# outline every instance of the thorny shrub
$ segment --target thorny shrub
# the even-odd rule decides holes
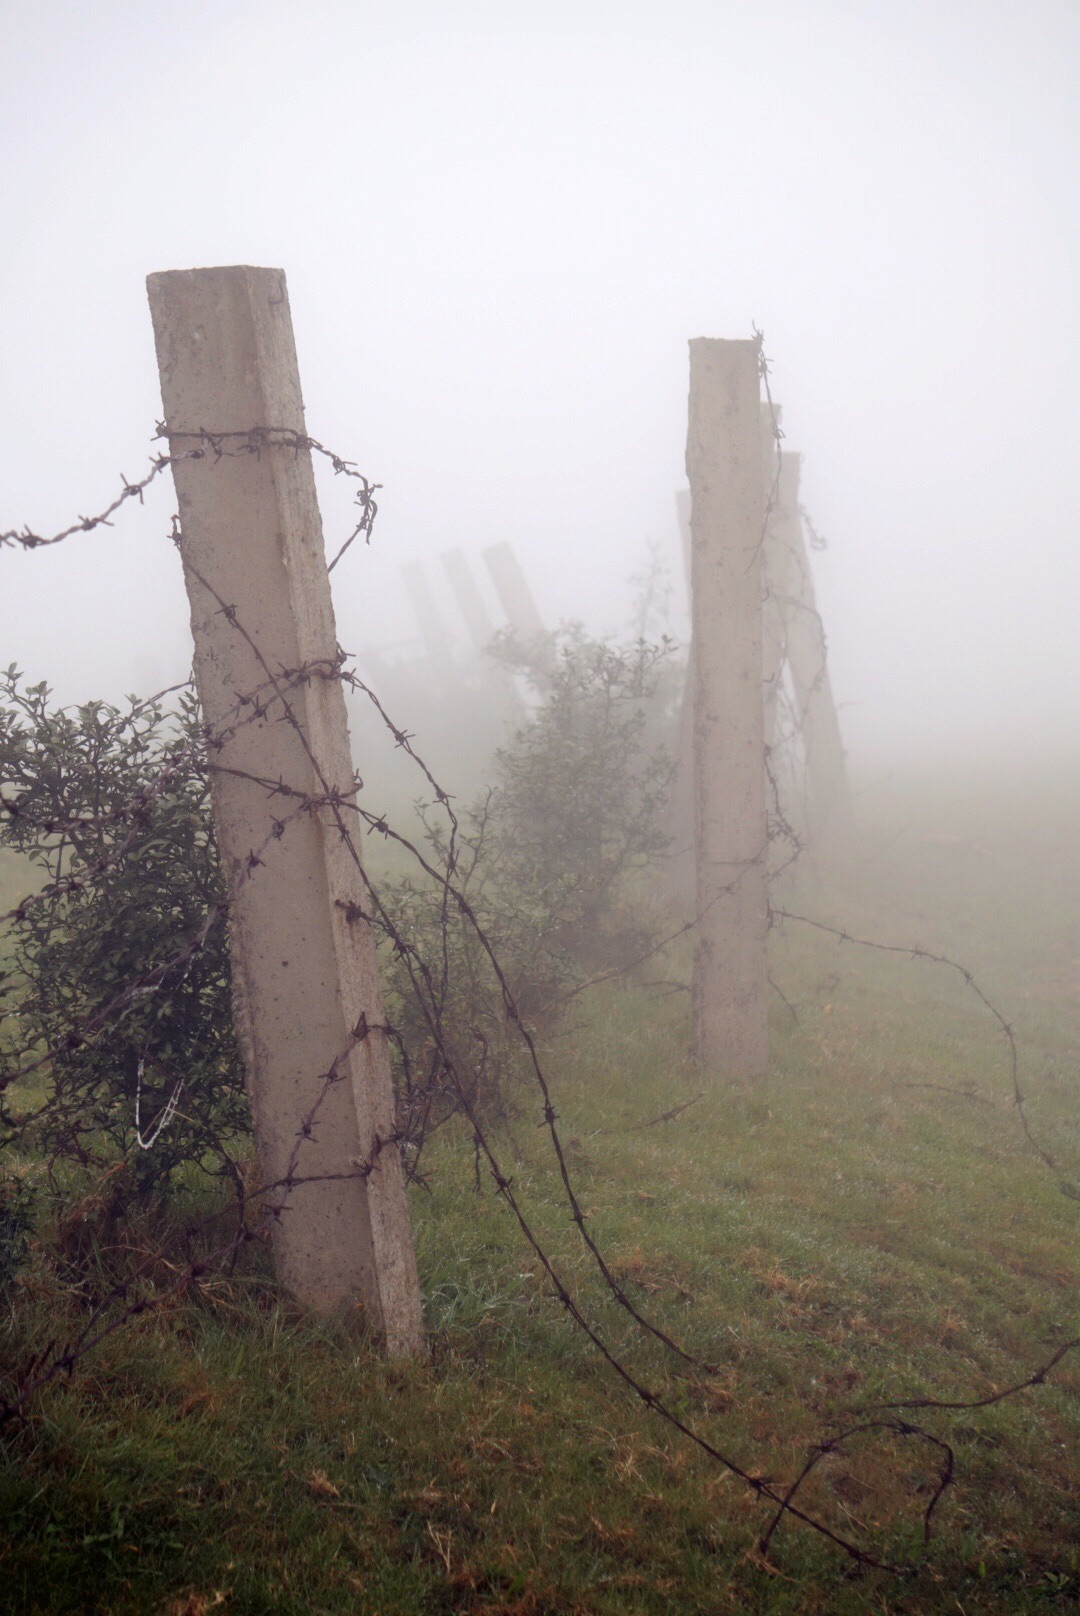
[[[125,711],[96,700],[68,710],[54,707],[46,684],[24,687],[14,666],[0,678],[0,843],[20,853],[35,867],[39,891],[8,920],[0,952],[0,1099],[7,1135],[47,1165],[54,1188],[63,1161],[101,1170],[126,1157],[133,1191],[139,1199],[164,1191],[189,1163],[212,1173],[236,1172],[232,1148],[250,1126],[241,1065],[232,1030],[227,940],[220,910],[223,888],[212,831],[199,714],[193,697],[183,692],[173,713],[156,700],[131,702]],[[10,1073],[33,1067],[24,1081],[8,1086]]]

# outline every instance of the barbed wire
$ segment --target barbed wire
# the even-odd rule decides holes
[[[341,457],[314,438],[291,429],[257,426],[246,430],[181,432],[171,431],[159,421],[153,439],[192,441],[198,446],[180,453],[169,452],[152,457],[149,471],[133,483],[121,473],[122,490],[102,511],[91,517],[80,516],[68,526],[46,537],[28,527],[0,531],[0,547],[19,547],[29,550],[56,545],[79,533],[88,533],[102,526],[113,526],[111,519],[131,498],[143,503],[143,494],[164,472],[181,463],[205,459],[209,454],[216,460],[246,456],[260,457],[266,448],[290,448],[296,456],[304,451],[324,457],[331,465],[335,474],[356,480],[361,486],[355,498],[362,512],[357,524],[328,565],[328,572],[334,568],[357,537],[362,534],[369,540],[378,508],[373,496],[381,485],[369,482],[350,460]]]
[[[918,945],[891,944],[855,936],[846,930],[782,908],[771,908],[770,923],[790,921],[805,925],[836,938],[839,942],[938,965],[954,971],[995,1020],[1007,1042],[1014,1105],[1020,1118],[1023,1130],[1028,1142],[1047,1167],[1056,1171],[1057,1164],[1051,1154],[1036,1139],[1030,1127],[1019,1076],[1019,1056],[1014,1028],[983,991],[969,969],[953,958]]]
[[[858,1436],[886,1432],[930,1446],[942,1456],[937,1483],[923,1514],[924,1536],[955,1471],[953,1451],[944,1439],[899,1416],[900,1409],[982,1407],[1040,1384],[1079,1342],[1069,1341],[1031,1377],[987,1399],[957,1404],[931,1398],[878,1406],[884,1416],[848,1426],[816,1445],[791,1483],[784,1489],[719,1448],[630,1367],[592,1318],[537,1235],[470,1092],[443,1021],[451,968],[447,933],[452,915],[470,927],[498,986],[507,1019],[525,1049],[569,1214],[607,1292],[636,1325],[684,1363],[706,1368],[635,1306],[592,1233],[574,1182],[539,1047],[488,935],[457,876],[459,824],[451,801],[403,728],[393,723],[375,692],[337,657],[275,670],[259,647],[257,638],[187,556],[188,568],[256,659],[265,678],[238,699],[224,725],[174,749],[154,782],[105,814],[106,823],[128,830],[107,857],[117,862],[131,849],[138,825],[186,768],[234,773],[262,788],[269,804],[285,799],[264,838],[253,845],[221,899],[207,907],[203,925],[166,960],[131,978],[110,1000],[70,1028],[65,1038],[13,1072],[0,1073],[0,1091],[87,1041],[200,951],[245,882],[256,879],[267,851],[301,815],[324,813],[338,832],[363,885],[368,914],[403,960],[438,1059],[440,1074],[453,1091],[495,1188],[544,1271],[557,1301],[619,1380],[650,1410],[774,1509],[758,1544],[764,1556],[785,1516],[812,1529],[860,1565],[898,1572],[908,1568],[881,1559],[800,1505],[801,1490],[821,1460]],[[236,1229],[210,1253],[192,1259],[167,1289],[130,1296],[154,1259],[121,1281],[93,1308],[83,1330],[65,1347],[48,1346],[21,1374],[13,1395],[0,1402],[0,1426],[22,1416],[28,1402],[122,1325],[201,1282],[214,1264],[224,1262],[271,1220],[284,1216],[292,1193],[300,1184],[370,1177],[383,1150],[401,1148],[408,1136],[400,1127],[374,1141],[369,1155],[342,1173],[302,1174],[304,1146],[313,1138],[326,1097],[343,1078],[351,1052],[370,1036],[401,1037],[389,1022],[370,1024],[362,1016],[328,1070],[316,1076],[316,1095],[297,1124],[284,1173],[273,1182],[240,1194]],[[296,693],[312,680],[336,680],[369,698],[394,740],[421,772],[451,828],[444,858],[436,865],[413,841],[358,801],[359,780],[347,788],[329,782],[292,701]],[[316,440],[271,428],[179,435],[159,429],[159,436],[194,438],[195,449],[157,458],[141,483],[131,484],[98,517],[80,519],[47,539],[26,529],[0,534],[0,542],[38,549],[100,526],[168,467],[183,460],[286,450],[316,452],[360,483],[361,520],[334,558],[333,566],[361,532],[369,539],[376,512],[373,484]],[[353,834],[361,825],[393,840],[440,889],[441,951],[435,966],[401,930],[367,873]],[[229,736],[273,711],[295,731],[317,790],[236,770],[218,759]],[[962,965],[942,955],[859,939],[811,918],[774,907],[770,920],[801,922],[848,941],[953,967],[997,1020],[1009,1042],[1015,1100],[1028,1138],[1049,1167],[1054,1161],[1034,1140],[1024,1111],[1014,1031]],[[31,904],[54,902],[76,893],[86,878],[73,874],[50,883],[0,919],[24,919]],[[82,821],[60,817],[40,821],[42,834],[63,836]],[[797,851],[799,839],[784,817],[775,785],[774,825]],[[0,792],[0,811],[13,821],[26,812],[18,798]],[[688,1107],[678,1107],[642,1126],[670,1120]],[[261,1221],[253,1226],[247,1212],[253,1204]],[[183,549],[183,534],[174,521],[173,537]],[[700,923],[698,915],[667,942]],[[759,865],[768,855],[765,848],[747,866]],[[614,975],[602,972],[583,988]]]
[[[810,549],[819,552],[824,552],[828,547],[828,541],[825,535],[816,527],[805,506],[800,503],[797,509],[809,536]]]

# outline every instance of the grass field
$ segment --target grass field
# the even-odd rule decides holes
[[[130,1323],[36,1400],[28,1423],[6,1437],[0,1472],[0,1609],[21,1612],[470,1613],[540,1616],[547,1612],[1004,1613],[1080,1609],[1080,1353],[1065,1357],[1047,1383],[987,1408],[911,1415],[955,1448],[956,1472],[924,1546],[921,1516],[936,1484],[937,1457],[917,1440],[873,1433],[824,1458],[801,1495],[802,1506],[877,1556],[910,1566],[905,1576],[860,1568],[802,1525],[783,1523],[765,1564],[754,1548],[769,1514],[753,1494],[629,1394],[562,1312],[500,1198],[474,1183],[470,1141],[446,1130],[432,1146],[430,1190],[413,1198],[432,1358],[421,1367],[388,1367],[371,1352],[354,1318],[313,1325],[274,1293],[262,1258]],[[772,1076],[761,1084],[708,1088],[687,1060],[688,997],[635,984],[594,990],[544,1055],[590,1229],[630,1295],[699,1361],[693,1368],[644,1337],[606,1293],[574,1232],[531,1095],[496,1140],[529,1217],[581,1304],[617,1354],[686,1421],[746,1469],[785,1485],[815,1444],[867,1406],[908,1398],[979,1399],[1025,1379],[1078,1332],[1080,1158],[1076,794],[1060,781],[1034,805],[999,779],[951,790],[936,781],[893,781],[862,799],[865,833],[843,869],[805,873],[784,893],[785,906],[863,936],[955,954],[1015,1027],[1031,1131],[1057,1164],[1050,1170],[1026,1141],[1013,1102],[1007,1047],[992,1017],[955,973],[785,923],[773,940],[774,1003]],[[46,1243],[4,1306],[9,1368],[81,1327],[57,1254]],[[95,1249],[92,1198],[80,1238],[81,1261],[111,1262],[104,1235]],[[687,959],[674,957],[651,974],[685,977]],[[644,1125],[690,1100],[674,1121]]]

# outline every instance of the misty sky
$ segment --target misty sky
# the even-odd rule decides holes
[[[671,565],[677,633],[686,627],[673,494],[684,482],[688,337],[764,334],[789,447],[804,452],[804,497],[830,548],[814,560],[845,736],[858,763],[928,751],[1008,757],[1047,743],[1075,756],[1080,730],[1078,630],[1080,495],[1072,464],[1080,423],[1077,196],[1080,161],[1080,7],[1075,0],[718,0],[401,3],[97,0],[6,0],[0,22],[3,297],[0,301],[0,525],[48,529],[101,506],[145,467],[160,403],[144,280],[150,270],[248,262],[287,270],[310,430],[384,485],[375,542],[334,573],[341,640],[352,651],[416,636],[399,566],[446,550],[513,542],[549,623],[576,616],[603,633],[625,631],[649,540]],[[47,554],[0,553],[0,660],[50,680],[65,700],[149,690],[185,673],[190,654],[179,560],[166,541],[173,491],[163,485],[113,533],[82,536]],[[334,485],[323,507],[330,544],[349,530],[349,489]]]

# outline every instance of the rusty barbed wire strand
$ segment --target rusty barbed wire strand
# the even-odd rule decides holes
[[[489,961],[502,992],[507,1017],[526,1046],[543,1101],[543,1112],[572,1216],[612,1295],[636,1323],[690,1363],[696,1362],[634,1308],[610,1272],[600,1251],[584,1226],[587,1219],[576,1197],[557,1125],[558,1120],[531,1030],[527,1027],[492,946],[466,895],[453,884],[457,858],[454,842],[443,870],[436,867],[380,816],[361,808],[353,799],[357,786],[350,792],[329,785],[311,751],[287,695],[311,678],[338,678],[369,695],[396,740],[422,770],[457,835],[457,822],[449,798],[413,748],[408,733],[393,726],[373,691],[340,665],[316,664],[275,674],[233,612],[228,621],[244,636],[267,675],[259,693],[238,699],[238,707],[250,708],[235,726],[266,714],[265,700],[280,701],[287,720],[296,728],[322,791],[303,793],[281,781],[256,780],[269,794],[297,798],[297,805],[284,820],[275,820],[264,844],[253,850],[236,877],[237,884],[252,877],[262,862],[260,855],[293,817],[318,810],[329,812],[361,875],[379,925],[404,955],[434,1041],[439,1045],[444,1070],[456,1088],[457,1095],[498,1192],[509,1206],[523,1235],[547,1274],[556,1298],[616,1374],[640,1400],[709,1457],[743,1481],[760,1498],[777,1508],[758,1545],[765,1554],[778,1524],[787,1515],[819,1533],[859,1564],[897,1572],[909,1569],[880,1559],[804,1510],[795,1501],[804,1482],[822,1457],[856,1435],[883,1429],[932,1444],[948,1455],[934,1494],[924,1514],[924,1533],[928,1535],[932,1515],[953,1474],[951,1448],[939,1438],[903,1420],[870,1421],[833,1435],[812,1450],[803,1469],[784,1492],[732,1459],[686,1422],[621,1360],[583,1311],[529,1225],[511,1178],[504,1174],[470,1098],[462,1083],[437,1012],[445,1000],[438,992],[430,1000],[424,991],[436,986],[429,967],[397,929],[370,883],[344,815],[353,812],[371,829],[390,836],[415,857],[428,876],[441,884],[443,922],[442,995],[449,966],[446,950],[445,925],[452,910],[467,919]],[[176,457],[161,457],[141,484],[125,484],[125,490],[100,517],[80,520],[49,540],[26,531],[0,535],[0,543],[20,543],[29,548],[60,540],[106,522],[124,501],[138,494],[175,459],[201,458],[207,454],[261,453],[264,449],[290,448],[298,454],[306,449],[325,454],[335,467],[359,478],[363,485],[358,501],[379,486],[359,477],[350,463],[303,436],[258,427],[246,432],[197,434],[201,447]],[[371,1174],[380,1150],[402,1144],[403,1134],[375,1141],[372,1154],[348,1174],[302,1176],[297,1172],[304,1142],[312,1135],[320,1108],[332,1084],[340,1080],[339,1069],[357,1043],[377,1031],[390,1038],[394,1029],[363,1024],[353,1029],[347,1046],[322,1077],[322,1088],[298,1126],[286,1176],[249,1196],[261,1199],[284,1187],[287,1197],[295,1185],[328,1176],[353,1178]],[[205,1258],[193,1263],[168,1291],[153,1298],[140,1297],[92,1337],[80,1336],[78,1348],[62,1352],[45,1375],[46,1381],[71,1370],[77,1360],[120,1325],[201,1279],[208,1265]],[[953,960],[924,951],[867,942],[804,916],[774,909],[774,919],[801,921],[840,938],[953,966],[998,1020],[1009,1039],[1013,1059],[1014,1091],[1030,1139],[1019,1088],[1015,1038],[1007,1022],[984,995],[968,971]],[[981,1407],[1041,1383],[1076,1342],[1069,1342],[1033,1377],[986,1400],[956,1405],[930,1400],[879,1407]],[[161,966],[133,980],[98,1016],[106,1015],[136,992],[150,991],[165,968]],[[375,510],[365,506],[360,523],[335,557],[335,563],[361,531],[369,537]],[[205,935],[227,909],[227,899],[211,906],[201,935]],[[237,1240],[251,1237],[243,1218],[224,1251],[233,1248]],[[38,1376],[19,1398],[19,1408],[45,1382]],[[110,1305],[127,1294],[133,1279],[127,1279],[115,1290]],[[169,964],[181,963],[191,950],[191,942]],[[0,1424],[9,1405],[0,1405]],[[12,807],[5,798],[0,804],[9,813]],[[218,597],[222,611],[228,616],[227,604]],[[1053,1166],[1046,1152],[1038,1152]]]
[[[809,535],[811,549],[818,552],[824,552],[828,547],[828,541],[825,535],[816,527],[805,506],[800,503],[797,509]]]
[[[152,457],[150,469],[142,478],[132,483],[121,473],[122,490],[110,504],[93,517],[80,516],[67,527],[47,537],[27,528],[0,531],[0,547],[15,546],[30,550],[55,545],[79,533],[88,533],[102,526],[113,526],[111,519],[131,498],[142,503],[145,490],[167,470],[179,463],[206,458],[208,452],[216,459],[253,455],[259,458],[264,448],[285,447],[297,454],[305,450],[322,456],[330,463],[335,473],[356,480],[362,485],[355,498],[361,510],[360,520],[327,566],[331,572],[357,537],[363,534],[369,542],[378,507],[373,495],[381,485],[369,481],[356,468],[355,463],[340,456],[314,438],[291,429],[259,426],[240,431],[171,432],[159,421],[153,440],[192,439],[198,446],[175,455],[171,452]]]
[[[953,1481],[955,1473],[955,1454],[950,1444],[921,1427],[900,1419],[866,1421],[846,1428],[812,1447],[805,1462],[781,1500],[779,1506],[758,1542],[759,1553],[767,1557],[774,1533],[790,1508],[790,1502],[823,1459],[842,1450],[844,1443],[859,1435],[882,1431],[917,1439],[942,1451],[943,1461],[937,1484],[923,1513],[923,1531],[924,1543],[930,1542],[932,1518],[943,1495]],[[890,1570],[908,1570],[913,1568],[889,1566]]]
[[[971,971],[953,958],[917,945],[888,944],[856,936],[846,930],[782,908],[771,908],[770,922],[792,921],[833,936],[840,942],[945,967],[959,974],[967,987],[997,1022],[1007,1042],[1014,1104],[1028,1142],[1049,1169],[1056,1171],[1057,1165],[1053,1157],[1036,1139],[1029,1124],[1024,1097],[1019,1078],[1019,1057],[1014,1029],[1003,1014],[982,990]]]
[[[932,1398],[919,1398],[865,1406],[863,1412],[877,1412],[887,1410],[922,1409],[935,1409],[949,1411],[964,1411],[981,1409],[993,1406],[1028,1389],[1045,1384],[1050,1372],[1070,1353],[1080,1348],[1080,1337],[1073,1337],[1060,1345],[1046,1362],[1023,1381],[977,1399],[951,1401]]]

